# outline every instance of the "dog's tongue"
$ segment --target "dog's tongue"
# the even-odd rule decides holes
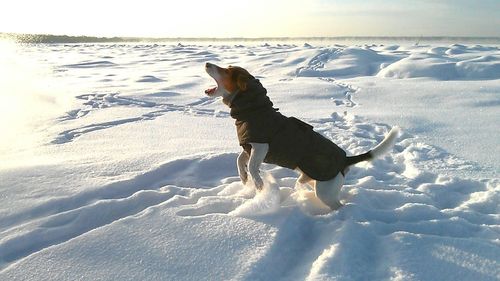
[[[205,94],[209,95],[213,95],[215,92],[217,88],[218,87],[213,87],[215,88],[210,88],[206,90],[205,89]]]

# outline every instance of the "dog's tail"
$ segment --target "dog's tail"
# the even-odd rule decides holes
[[[394,145],[397,137],[399,133],[399,127],[393,127],[384,139],[374,148],[370,151],[359,155],[353,156],[348,156],[346,162],[346,167],[356,164],[363,161],[368,161],[382,156],[390,151]]]

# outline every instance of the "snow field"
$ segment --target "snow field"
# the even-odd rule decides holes
[[[483,164],[471,161],[425,141],[426,130],[414,130],[419,124],[406,123],[392,153],[368,163],[363,163],[351,168],[341,193],[342,208],[332,213],[316,198],[308,186],[295,186],[296,172],[270,165],[264,165],[265,189],[257,194],[251,184],[243,186],[236,173],[237,144],[232,121],[220,101],[204,98],[202,89],[213,82],[203,73],[203,62],[243,65],[262,80],[275,104],[282,112],[302,118],[351,154],[362,153],[374,147],[397,124],[372,121],[375,104],[367,104],[363,94],[372,91],[368,83],[397,78],[430,88],[443,79],[459,80],[479,94],[473,80],[481,80],[492,85],[500,78],[497,47],[456,45],[448,46],[337,46],[323,47],[283,45],[240,46],[80,45],[31,46],[27,51],[46,59],[58,78],[75,91],[73,107],[51,120],[40,142],[30,150],[16,149],[2,156],[7,161],[0,173],[0,280],[391,280],[500,280],[499,218],[500,184],[498,178],[463,178],[461,171],[478,172]],[[399,84],[382,85],[381,103],[389,103],[384,91],[400,92]],[[496,108],[494,95],[481,109]],[[485,138],[477,141],[488,144],[495,143]],[[361,116],[365,107],[371,118]]]

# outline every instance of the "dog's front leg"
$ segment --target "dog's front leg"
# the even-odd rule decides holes
[[[252,147],[248,166],[249,172],[255,184],[257,189],[262,189],[264,184],[262,179],[260,175],[260,171],[259,169],[267,154],[270,146],[266,143],[249,143]]]
[[[249,156],[247,152],[244,149],[239,155],[237,159],[237,164],[239,176],[244,185],[247,181],[248,180],[247,165],[249,160]]]

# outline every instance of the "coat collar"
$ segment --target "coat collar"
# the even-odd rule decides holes
[[[267,95],[267,91],[262,85],[258,79],[252,79],[247,84],[247,89],[244,91],[238,91],[235,93],[230,95],[224,102],[229,105],[231,109],[230,114],[234,119],[241,120],[246,120],[252,115],[263,110],[273,110],[273,104]]]
[[[224,95],[223,96],[223,100],[222,100],[224,104],[225,104],[231,108],[232,107],[232,103],[236,96],[240,91],[239,89],[232,93],[228,93]]]

